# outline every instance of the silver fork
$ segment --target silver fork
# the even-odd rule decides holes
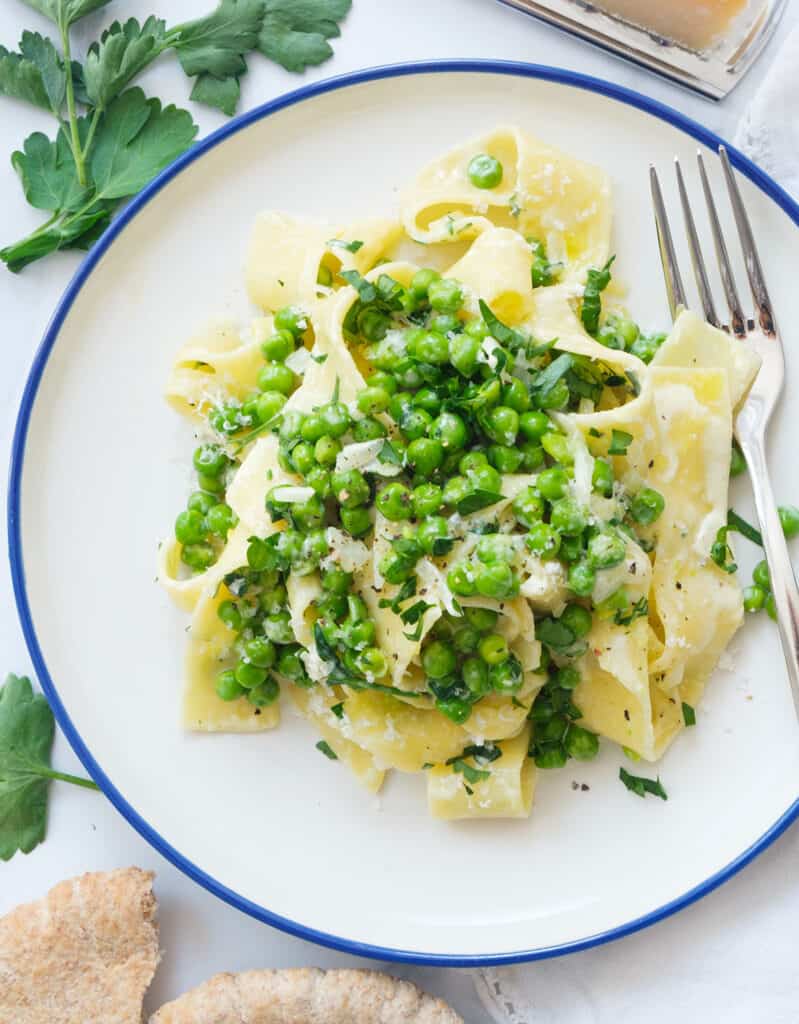
[[[765,444],[768,424],[782,392],[784,383],[784,354],[751,227],[726,150],[722,145],[719,153],[743,253],[754,305],[754,319],[745,318],[702,155],[698,152],[698,166],[724,292],[729,311],[729,324],[722,324],[717,315],[695,224],[680,164],[675,160],[676,173],[691,260],[704,316],[709,323],[730,332],[753,347],[763,362],[746,400],[736,416],[734,430],[748,467],[770,575],[780,635],[796,712],[799,717],[799,594],[769,478]],[[675,252],[663,197],[656,169],[651,166],[650,177],[656,225],[671,314],[674,319],[688,304]]]

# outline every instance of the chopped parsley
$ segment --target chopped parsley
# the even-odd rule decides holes
[[[669,798],[660,781],[659,776],[655,781],[649,778],[636,776],[629,773],[622,767],[620,767],[619,774],[619,778],[628,790],[643,798],[648,794],[656,796],[665,801]]]
[[[696,715],[695,710],[692,706],[685,702],[682,702],[682,711],[684,723],[686,727],[696,726]]]
[[[633,435],[625,431],[613,428],[611,436],[611,442],[608,449],[608,454],[613,455],[626,455],[629,447],[633,440]]]
[[[324,756],[331,760],[338,760],[338,756],[325,740],[320,740],[315,746]]]

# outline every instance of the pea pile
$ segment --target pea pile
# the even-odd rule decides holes
[[[193,456],[193,464],[198,476],[199,489],[191,494],[187,502],[187,508],[178,515],[175,524],[175,535],[181,546],[181,558],[184,564],[196,572],[202,572],[215,562],[225,543],[228,533],[238,522],[235,512],[224,500],[226,474],[231,461],[221,447],[215,444],[203,444],[196,449]]]

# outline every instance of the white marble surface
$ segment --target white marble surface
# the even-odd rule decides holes
[[[685,1022],[724,1020],[730,1024],[794,1022],[799,1019],[794,914],[799,913],[799,833],[794,829],[728,885],[677,916],[624,940],[569,957],[524,966],[538,995],[533,1020],[555,1024],[659,1024],[675,1018]],[[58,880],[85,871],[135,864],[156,870],[164,959],[147,1003],[153,1008],[216,971],[286,965],[352,966],[352,958],[293,939],[248,918],[197,887],[154,852],[99,795],[59,784],[52,791],[49,834],[45,845],[0,867],[0,912],[39,895]],[[713,105],[488,0],[356,0],[332,61],[304,77],[290,75],[261,59],[253,59],[243,87],[243,109],[311,80],[371,65],[423,58],[486,57],[525,60],[576,69],[629,85],[674,106],[729,138],[769,62],[768,52],[752,75],[723,105]],[[4,372],[0,376],[0,462],[7,463],[16,409],[34,351],[54,305],[78,263],[77,255],[56,255],[15,277],[0,269]],[[469,1024],[486,1020],[467,971],[398,967],[394,970],[450,1000]],[[30,664],[16,616],[6,560],[0,568],[0,648],[3,671],[29,672]],[[200,12],[206,6],[198,0],[120,0],[84,22],[86,36],[114,16],[145,16],[155,11],[173,24]],[[0,161],[1,243],[9,242],[36,226],[40,216],[25,206],[8,159]],[[52,128],[46,115],[0,99],[0,154],[10,154],[31,130]],[[185,105],[189,85],[169,58],[150,71],[143,85],[152,93]],[[23,28],[48,26],[22,3],[6,0],[0,7],[0,41],[11,48]],[[81,770],[65,740],[57,738],[53,762],[65,771]],[[196,106],[192,109],[204,135],[225,118]],[[791,4],[784,27],[799,23],[799,4]],[[706,827],[714,827],[711,806]]]

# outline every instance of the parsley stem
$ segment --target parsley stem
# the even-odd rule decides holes
[[[84,161],[87,159],[93,139],[100,117],[103,113],[103,109],[99,107],[94,109],[91,121],[85,144],[82,151],[82,158]]]
[[[70,126],[71,146],[78,179],[81,186],[86,187],[86,175],[84,157],[81,148],[77,122],[74,88],[71,69],[71,50],[68,26],[66,22],[60,19],[59,26],[64,56],[64,65],[67,70],[66,79],[66,95]]]
[[[41,769],[38,773],[45,777],[55,780],[67,782],[81,787],[99,791],[99,786],[92,780],[49,769]]]

